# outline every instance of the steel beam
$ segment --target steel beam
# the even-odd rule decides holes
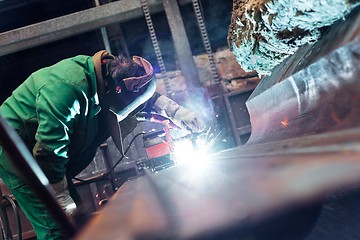
[[[94,30],[112,23],[130,20],[142,15],[139,1],[127,0],[122,0],[71,14],[16,29],[0,34],[0,56],[43,44],[89,31]],[[161,6],[161,0],[150,0],[150,5],[154,11],[158,11]]]
[[[6,32],[0,33],[0,56],[6,55],[12,53],[58,40],[62,39],[82,33],[97,29],[112,23],[123,22],[143,16],[140,1],[128,0],[122,0],[92,8],[67,15],[41,22],[12,30]],[[162,1],[160,0],[149,0],[149,6],[152,13],[161,11],[163,10]],[[182,2],[182,4],[187,4],[188,0]]]
[[[191,159],[192,165],[179,165],[154,173],[147,173],[143,176],[131,180],[122,185],[106,206],[74,239],[78,240],[105,239],[114,239],[120,236],[124,239],[145,239],[149,236],[154,239],[229,239],[227,233],[236,230],[236,239],[245,239],[261,230],[258,225],[270,218],[274,218],[292,210],[315,204],[321,204],[325,197],[324,193],[333,193],[340,189],[345,191],[354,187],[359,189],[360,183],[360,127],[350,130],[331,133],[250,146],[244,146],[224,151],[208,157],[201,167],[195,168],[197,158]],[[301,216],[294,215],[283,220],[275,229],[278,235],[270,239],[280,239],[288,222]],[[284,239],[302,239],[289,237]],[[218,236],[213,238],[207,236]]]

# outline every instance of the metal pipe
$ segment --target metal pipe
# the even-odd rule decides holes
[[[3,199],[2,198],[0,209],[0,214],[1,228],[0,233],[2,234],[0,237],[1,240],[6,239],[11,239],[12,235],[10,227],[10,225],[6,209],[10,204]],[[5,238],[2,238],[3,237]]]
[[[3,199],[7,200],[10,204],[13,210],[15,217],[17,227],[18,239],[18,240],[22,240],[22,229],[20,217],[19,211],[17,206],[14,200],[8,195],[4,195],[3,198]]]

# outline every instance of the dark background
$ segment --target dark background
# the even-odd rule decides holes
[[[36,47],[0,57],[0,104],[6,99],[16,87],[20,85],[31,73],[39,69],[53,64],[65,58],[72,57],[79,54],[92,55],[99,50],[104,49],[104,46],[100,30],[96,30],[57,41]],[[0,2],[0,33],[14,29],[86,9],[95,6],[93,0],[79,0],[75,1],[67,0],[4,0]],[[207,29],[213,51],[227,47],[226,38],[231,15],[232,5],[232,0],[207,0],[202,2]],[[145,19],[142,17],[131,21],[121,23],[121,27],[128,50],[130,55],[139,55],[148,59],[153,64],[156,71],[159,72],[155,54],[151,42]],[[169,27],[166,20],[165,11],[160,13],[152,14],[152,18],[164,60],[167,70],[170,71],[177,69],[176,60],[176,56]],[[205,53],[195,15],[191,3],[180,7],[181,12],[193,55]],[[118,47],[111,44],[112,54],[119,54],[124,51]]]

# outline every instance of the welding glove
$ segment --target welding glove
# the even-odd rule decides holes
[[[155,101],[154,105],[154,109],[160,113],[165,112],[166,115],[178,126],[185,129],[189,130],[193,132],[199,132],[203,130],[205,126],[204,122],[199,118],[197,116],[194,112],[181,106],[172,100],[170,99],[165,96],[161,96]]]
[[[52,186],[55,192],[55,197],[57,201],[67,215],[71,216],[75,213],[76,209],[77,208],[75,203],[72,198],[71,198],[69,193],[67,181],[66,177],[64,177],[62,181],[58,182],[59,183],[52,184]]]

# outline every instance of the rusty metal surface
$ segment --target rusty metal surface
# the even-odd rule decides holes
[[[208,234],[233,228],[245,228],[251,225],[255,225],[269,218],[290,210],[313,203],[321,202],[326,194],[340,189],[344,191],[351,187],[360,187],[360,127],[354,129],[310,136],[263,144],[242,146],[215,154],[208,158],[206,165],[202,165],[201,172],[193,165],[180,165],[153,174],[149,174],[126,182],[111,199],[107,206],[84,228],[79,233],[75,239],[166,239],[195,239]]]
[[[328,28],[321,38],[316,43],[303,46],[294,54],[286,59],[278,66],[273,69],[271,74],[272,75],[263,79],[254,92],[253,97],[255,97],[275,84],[284,80],[312,64],[321,58],[329,54],[338,48],[347,44],[355,40],[360,34],[360,6],[351,11],[345,18],[338,21]]]
[[[360,84],[359,79],[360,67],[360,7],[356,7],[345,19],[340,20],[328,29],[317,43],[300,48],[296,53],[273,70],[271,76],[265,77],[256,88],[246,104],[248,108],[251,120],[252,132],[248,144],[258,143],[307,135],[348,128],[360,125],[359,117],[360,113],[359,94]]]

